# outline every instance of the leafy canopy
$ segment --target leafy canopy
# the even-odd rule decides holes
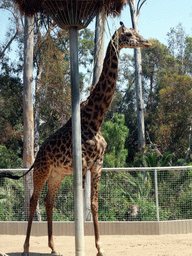
[[[107,148],[104,157],[104,167],[120,167],[125,166],[126,158],[128,154],[128,150],[126,149],[125,148],[125,142],[128,135],[128,129],[125,125],[125,118],[123,114],[115,114],[114,116],[113,123],[112,121],[108,121],[103,124],[102,129],[102,133],[107,143]]]

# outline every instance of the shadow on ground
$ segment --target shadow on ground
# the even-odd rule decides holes
[[[54,256],[62,256],[64,255],[57,254],[53,254],[49,253],[51,254],[43,253],[37,253],[31,252],[29,253],[24,253],[26,254],[20,253],[0,253],[0,256],[51,256],[49,255]]]

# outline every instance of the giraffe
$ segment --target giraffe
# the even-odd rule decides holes
[[[95,238],[95,245],[98,251],[97,256],[104,256],[105,254],[101,244],[98,223],[98,189],[103,163],[103,156],[107,145],[105,140],[102,136],[100,130],[105,114],[111,103],[114,93],[116,85],[118,66],[118,61],[119,53],[122,48],[151,47],[150,42],[138,34],[135,30],[126,28],[121,21],[121,26],[114,34],[108,45],[105,58],[103,64],[103,69],[99,79],[91,91],[89,97],[80,105],[81,115],[82,156],[82,164],[83,184],[88,169],[91,173],[91,208],[93,219]],[[48,190],[44,202],[46,208],[48,225],[48,244],[51,249],[53,254],[56,253],[53,240],[52,227],[52,214],[54,202],[58,189],[64,177],[73,173],[72,158],[72,127],[71,118],[67,123],[54,133],[47,138],[42,145],[39,150],[33,165],[24,175],[12,177],[9,173],[3,176],[17,179],[27,174],[33,167],[33,179],[34,189],[33,194],[30,200],[30,212],[26,237],[24,245],[24,253],[29,253],[29,243],[32,221],[41,192],[47,180],[48,183]]]

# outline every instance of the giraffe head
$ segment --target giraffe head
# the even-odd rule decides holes
[[[117,31],[116,35],[116,39],[117,37],[119,42],[119,47],[120,49],[125,48],[137,48],[142,47],[147,48],[152,46],[152,45],[149,41],[145,39],[138,33],[133,29],[129,29],[124,26],[123,22],[120,22],[121,26]]]

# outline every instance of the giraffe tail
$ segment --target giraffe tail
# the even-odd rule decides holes
[[[33,169],[34,165],[34,163],[27,172],[20,176],[14,175],[10,172],[0,172],[0,180],[2,178],[6,178],[18,180],[26,175]]]

